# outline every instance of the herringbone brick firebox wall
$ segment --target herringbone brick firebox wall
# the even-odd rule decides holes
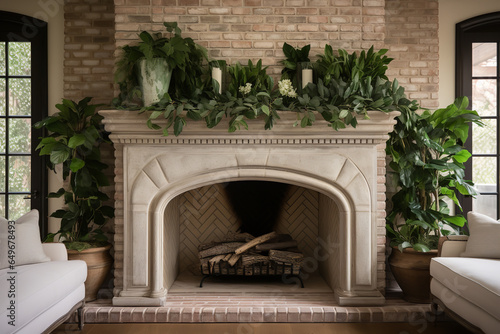
[[[189,191],[179,196],[180,224],[180,247],[179,251],[180,265],[180,272],[188,270],[199,274],[198,245],[220,240],[230,231],[236,231],[239,227],[238,219],[231,207],[224,189],[224,184],[219,183]],[[276,226],[276,232],[290,234],[298,243],[298,247],[306,257],[313,256],[313,249],[317,245],[318,229],[318,220],[319,192],[296,186],[291,186],[287,192],[282,211]]]

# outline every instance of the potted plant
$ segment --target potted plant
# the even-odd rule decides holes
[[[470,123],[481,124],[480,118],[476,112],[467,109],[469,102],[467,98],[463,96],[447,107],[432,112],[425,110],[420,114],[416,112],[416,106],[399,109],[402,113],[397,119],[397,123],[387,142],[386,151],[392,161],[389,165],[398,191],[391,197],[392,209],[387,217],[386,229],[393,249],[389,262],[394,275],[403,291],[406,300],[417,302],[428,302],[430,276],[428,271],[431,258],[437,255],[438,238],[444,235],[460,233],[459,228],[466,224],[466,219],[460,214],[452,215],[447,202],[452,202],[461,210],[457,194],[472,196],[476,194],[471,181],[465,179],[464,164],[471,155],[463,146],[468,136]]]
[[[206,50],[191,39],[181,37],[181,31],[176,22],[165,22],[164,25],[170,37],[163,37],[161,33],[151,33],[144,31],[139,34],[140,42],[136,45],[126,45],[122,47],[122,53],[116,67],[115,80],[120,87],[120,96],[113,104],[118,105],[122,103],[139,104],[136,97],[142,97],[142,105],[147,106],[157,103],[170,91],[171,95],[187,96],[193,93],[200,81],[204,71],[201,65],[204,60],[208,59]],[[172,76],[175,80],[171,80]]]
[[[114,209],[103,203],[109,199],[99,188],[110,184],[103,171],[108,166],[101,161],[99,146],[108,140],[101,124],[102,116],[96,113],[97,105],[88,104],[92,98],[86,97],[77,103],[73,101],[64,99],[61,104],[56,105],[59,112],[33,125],[38,129],[43,128],[49,132],[48,136],[42,138],[37,148],[40,155],[48,155],[48,168],[56,172],[56,166],[61,166],[63,179],[67,184],[66,188],[61,188],[56,192],[50,193],[49,197],[56,198],[63,197],[66,206],[55,211],[50,216],[61,219],[60,231],[48,235],[45,241],[52,242],[57,235],[67,247],[69,259],[82,259],[86,261],[88,266],[88,276],[85,284],[86,288],[86,301],[96,299],[97,291],[103,282],[110,269],[112,261],[109,251],[111,247],[102,229],[110,217],[114,217]]]

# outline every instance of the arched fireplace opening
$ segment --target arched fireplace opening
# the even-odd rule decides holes
[[[249,180],[211,184],[190,190],[177,196],[169,202],[165,211],[165,285],[169,292],[209,292],[223,289],[227,292],[251,291],[260,292],[302,292],[314,291],[331,292],[340,285],[340,258],[339,251],[340,239],[339,210],[334,200],[315,190],[301,186],[278,182]],[[252,279],[237,277],[207,280],[202,289],[198,288],[202,276],[198,254],[199,245],[223,240],[228,233],[236,233],[241,231],[241,222],[246,220],[238,216],[237,209],[242,207],[272,212],[251,215],[256,219],[262,216],[269,222],[273,222],[272,230],[268,224],[261,232],[266,233],[274,231],[281,235],[288,235],[297,242],[297,248],[304,256],[300,277],[304,280],[306,290],[299,290],[297,285],[298,281],[287,277],[270,277],[266,279],[259,275]],[[248,233],[254,228],[247,219]],[[172,231],[178,232],[178,241],[174,239]],[[240,211],[240,215],[249,214],[245,209]],[[254,198],[260,196],[260,200],[249,200],[250,196]],[[174,225],[179,225],[178,231]]]

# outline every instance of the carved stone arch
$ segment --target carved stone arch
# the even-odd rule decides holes
[[[318,229],[335,220],[334,226],[342,226],[342,239],[337,248],[344,254],[335,257],[335,266],[344,268],[341,279],[329,272],[325,275],[336,279],[328,284],[337,288],[334,294],[341,305],[383,304],[386,300],[380,292],[384,287],[385,211],[385,155],[383,147],[394,124],[397,113],[368,112],[369,118],[359,117],[357,127],[331,131],[326,121],[317,120],[314,127],[303,128],[293,127],[297,113],[280,112],[280,122],[270,131],[262,130],[261,120],[249,120],[249,130],[229,134],[223,125],[209,130],[200,122],[190,122],[181,135],[164,137],[145,126],[146,115],[134,111],[108,110],[99,112],[105,116],[104,122],[111,139],[115,143],[116,173],[115,199],[116,207],[115,230],[115,284],[113,305],[129,306],[134,305],[160,306],[165,302],[170,276],[163,274],[164,269],[174,265],[163,252],[175,250],[177,245],[167,238],[177,232],[166,225],[171,221],[165,215],[176,214],[173,209],[178,194],[209,183],[215,184],[224,180],[276,180],[315,190],[321,193],[318,198],[325,205],[319,205]],[[333,233],[339,241],[339,229],[330,232],[326,228],[317,235]],[[339,211],[345,216],[340,223]]]
[[[166,268],[161,256],[165,246],[164,235],[172,235],[166,229],[176,229],[165,220],[165,211],[170,201],[180,194],[196,188],[215,183],[243,180],[264,180],[281,182],[309,188],[325,195],[334,201],[339,209],[339,221],[343,222],[340,227],[340,244],[345,246],[340,247],[338,256],[342,259],[340,285],[336,288],[347,293],[355,286],[371,285],[374,278],[371,270],[373,250],[364,246],[368,244],[373,232],[372,228],[362,227],[368,233],[355,237],[355,232],[364,224],[371,219],[371,190],[366,178],[352,160],[341,155],[331,154],[327,157],[321,157],[321,164],[315,154],[297,160],[293,168],[278,155],[255,154],[250,158],[245,154],[229,154],[226,159],[203,157],[203,164],[199,163],[200,157],[186,155],[181,159],[170,159],[168,154],[160,154],[149,161],[130,183],[130,219],[126,220],[135,223],[128,227],[131,233],[142,233],[145,244],[151,245],[151,263],[146,272],[132,269],[133,284],[150,285],[150,297],[163,297],[176,275],[163,276],[175,272],[175,268]],[[142,229],[135,229],[137,223],[142,221]],[[316,166],[315,173],[310,172],[311,164]],[[140,262],[139,268],[143,268],[144,258]],[[181,166],[194,166],[185,169]],[[137,241],[137,235],[131,238]],[[325,176],[318,179],[318,174]],[[170,261],[170,266],[176,265]]]

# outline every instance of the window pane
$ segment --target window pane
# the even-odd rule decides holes
[[[10,79],[9,84],[9,115],[31,115],[31,79]]]
[[[472,163],[473,167],[473,181],[477,186],[492,185],[496,186],[496,180],[497,168],[496,157],[473,157]]]
[[[2,217],[6,217],[5,210],[5,195],[0,195],[0,214]]]
[[[5,115],[6,109],[6,84],[5,86],[6,80],[4,79],[0,79],[0,115]]]
[[[483,128],[474,124],[472,128],[473,134],[473,145],[472,152],[475,154],[497,154],[497,140],[496,142],[497,133],[496,129],[497,125],[497,119],[484,119],[483,122],[485,125]]]
[[[496,77],[497,69],[497,43],[473,43],[472,47],[473,49],[472,62],[473,60],[473,76],[476,77],[481,76]]]
[[[478,112],[482,116],[496,116],[497,96],[496,94],[497,86],[496,80],[481,80],[473,80],[472,95],[472,108]]]
[[[5,153],[6,147],[6,140],[5,142],[6,134],[6,122],[4,118],[2,119],[0,119],[0,153]]]
[[[5,186],[5,156],[0,156],[0,192],[4,192],[6,191]]]
[[[23,118],[19,119],[10,118],[9,121],[9,153],[23,153],[30,154],[31,150],[31,119],[27,118],[28,119]]]
[[[8,51],[9,63],[9,76],[18,75],[24,75],[28,76],[31,75],[31,42],[10,42]]]
[[[497,207],[498,199],[497,201],[498,196],[496,195],[479,195],[474,199],[473,200],[473,211],[479,212],[488,216],[496,220],[497,218]]]
[[[8,195],[9,205],[9,215],[8,219],[11,220],[15,220],[31,210],[30,208],[31,204],[29,199],[25,199],[26,195]]]
[[[0,42],[0,75],[5,75],[5,42]]]
[[[9,159],[9,192],[31,192],[31,175],[30,171],[31,157],[29,156],[11,156]]]

